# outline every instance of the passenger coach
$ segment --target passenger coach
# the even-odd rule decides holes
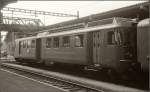
[[[142,71],[147,72],[148,74],[149,70],[149,49],[150,51],[149,45],[150,41],[149,43],[149,34],[150,36],[149,30],[149,26],[150,22],[149,24],[150,19],[148,18],[149,19],[145,19],[139,22],[138,25],[138,26],[137,30],[138,28],[137,33],[137,50],[138,60],[141,64]]]
[[[120,72],[126,71],[130,69],[131,70],[137,63],[135,59],[136,59],[136,27],[133,26],[134,23],[129,19],[125,18],[121,18],[115,17],[116,18],[112,18],[95,21],[90,22],[86,24],[84,28],[76,29],[72,30],[53,33],[43,36],[29,37],[16,40],[16,48],[15,52],[16,56],[15,55],[16,59],[27,59],[38,60],[46,64],[59,63],[70,64],[74,64],[84,66],[88,68],[90,65],[90,68],[97,69],[104,68],[109,70],[110,69]]]
[[[30,37],[18,39],[15,40],[15,50],[14,55],[16,60],[18,61],[22,61],[23,63],[23,60],[26,60],[26,62],[33,62],[34,61],[35,62],[38,58],[39,57],[38,54],[40,54],[38,51],[40,47],[37,47],[42,45],[39,43],[38,42],[39,38],[38,40],[36,36],[34,37]]]

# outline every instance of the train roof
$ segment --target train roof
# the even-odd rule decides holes
[[[142,27],[149,26],[150,22],[150,18],[146,18],[148,19],[141,20],[138,24],[138,27]]]
[[[115,17],[111,18],[110,18],[98,20],[90,22],[84,23],[82,23],[71,25],[60,27],[52,28],[47,30],[43,30],[43,32],[51,32],[49,33],[64,31],[68,31],[69,30],[70,31],[71,30],[83,28],[87,27],[98,26],[109,24],[113,24],[115,21],[118,25],[119,23],[121,27],[122,24],[122,26],[125,25],[130,24],[131,20],[132,19],[127,18]]]
[[[19,38],[14,41],[16,41],[26,40],[33,39],[37,39],[37,36],[31,36],[33,37],[29,37]]]
[[[47,37],[52,36],[68,35],[71,34],[83,33],[88,32],[95,31],[103,29],[115,28],[120,27],[128,27],[132,26],[132,20],[127,18],[116,17],[112,18],[109,18],[101,20],[90,22],[89,22],[87,26],[86,24],[84,28],[77,29],[66,31],[59,32],[46,34],[47,35],[38,35],[36,36],[23,38],[17,39],[18,41],[23,40],[34,39]],[[48,29],[47,31],[49,31]]]
[[[93,21],[97,23],[96,24],[100,23],[100,25],[93,26],[91,27],[87,27],[87,26],[84,28],[77,29],[69,31],[58,32],[56,33],[51,33],[45,36],[41,36],[41,38],[52,36],[56,36],[65,35],[74,34],[88,32],[95,31],[103,29],[115,28],[120,27],[131,27],[132,25],[132,21],[130,19],[126,18],[114,17],[116,18],[110,18],[97,21]],[[111,22],[108,22],[108,19],[110,21],[111,19]],[[108,23],[106,23],[107,20]],[[105,20],[105,24],[104,22]]]

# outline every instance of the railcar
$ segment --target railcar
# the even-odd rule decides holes
[[[99,21],[89,22],[87,28],[77,29],[75,30],[65,31],[57,33],[53,33],[47,36],[41,37],[42,41],[42,50],[41,59],[45,62],[49,62],[56,63],[54,62],[64,63],[77,64],[91,67],[94,69],[100,68],[115,69],[115,71],[121,72],[127,70],[131,68],[137,63],[135,59],[136,59],[136,30],[137,29],[132,26],[132,22],[128,19],[122,18],[111,18],[102,20]]]
[[[23,38],[16,40],[16,44],[15,57],[17,59],[30,59],[42,62],[46,64],[51,63],[58,63],[71,64],[80,65],[89,68],[89,67],[93,69],[99,69],[104,68],[110,70],[114,70],[117,72],[122,72],[130,70],[131,70],[134,66],[139,63],[136,61],[136,29],[137,28],[132,25],[134,24],[130,19],[124,18],[114,17],[116,18],[111,18],[90,22],[86,23],[84,28],[82,28],[53,33],[44,36],[40,36]],[[33,49],[32,46],[32,40],[33,42]]]
[[[149,19],[145,19],[139,22],[137,28],[137,52],[138,60],[141,64],[141,67],[142,71],[146,73],[147,72],[148,74],[149,70],[149,48],[150,50],[149,46],[149,42],[150,44],[149,39],[149,34],[150,36],[149,31],[149,26],[150,22],[149,24],[150,19],[148,18]]]

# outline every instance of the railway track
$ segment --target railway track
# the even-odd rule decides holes
[[[60,79],[55,77],[43,75],[40,74],[32,71],[29,71],[19,68],[6,65],[3,65],[2,63],[2,68],[6,69],[10,71],[12,71],[16,73],[27,77],[30,78],[38,80],[38,81],[50,84],[53,86],[63,90],[63,91],[70,92],[105,92],[105,91],[98,89],[90,87],[83,85],[73,82],[72,82],[65,80]]]
[[[105,86],[101,87],[95,86],[95,88],[92,84],[92,86],[88,84],[84,85],[83,83],[80,83],[80,80],[76,81],[72,81],[71,79],[64,79],[59,76],[57,77],[58,76],[48,75],[44,73],[40,72],[39,72],[33,69],[28,69],[28,67],[24,66],[17,65],[8,63],[5,63],[1,64],[1,66],[2,69],[10,71],[23,76],[34,79],[35,80],[37,80],[44,83],[49,84],[54,87],[62,90],[66,92],[146,92],[146,91],[136,89],[128,88],[124,87],[120,88],[118,86],[116,86],[110,85],[113,87],[103,87]],[[124,88],[122,91],[119,89],[121,89]],[[115,87],[117,88],[114,88]]]

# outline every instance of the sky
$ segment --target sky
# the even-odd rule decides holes
[[[76,15],[78,10],[79,12],[79,16],[82,17],[90,15],[107,11],[123,7],[143,2],[144,1],[18,1],[17,3],[13,3],[6,6],[6,7],[10,7],[19,8],[35,10],[46,11],[59,13],[74,14]],[[73,19],[75,19],[75,17],[59,17],[49,16],[45,16],[41,15],[36,17],[33,15],[32,16],[28,15],[24,14],[26,15],[19,14],[21,15],[13,15],[15,16],[24,17],[37,18],[41,19],[44,24],[47,25],[55,24],[56,23]],[[11,14],[7,14],[7,15],[12,16]]]
[[[120,8],[127,6],[129,6],[135,4],[145,2],[143,1],[17,1],[16,3],[12,3],[6,6],[7,7],[19,8],[26,9],[36,10],[43,11],[54,12],[58,13],[75,14],[76,16],[78,10],[79,12],[79,16],[82,17],[86,16],[103,12],[115,9]],[[60,17],[48,16],[40,15],[35,17],[34,15],[24,14],[18,13],[14,13],[13,17],[17,17],[34,18],[41,19],[41,20],[45,25],[49,25],[65,21],[75,19],[75,17]],[[4,12],[3,16],[12,16],[12,13],[10,12]],[[2,35],[4,35],[7,33],[2,32]]]

